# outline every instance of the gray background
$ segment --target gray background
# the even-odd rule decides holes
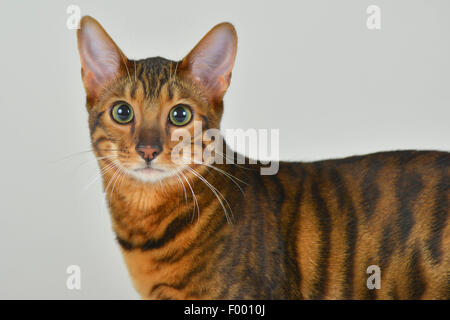
[[[363,0],[253,1],[30,1],[1,1],[2,17],[0,21],[1,58],[0,63],[1,140],[0,219],[0,298],[132,298],[137,298],[114,239],[99,180],[86,188],[98,172],[94,157],[89,153],[73,154],[90,149],[87,121],[75,32],[66,28],[66,9],[69,4],[79,4],[83,13],[96,17],[131,59],[159,55],[173,59],[182,58],[211,27],[222,21],[234,22],[239,36],[239,49],[231,87],[225,98],[224,128],[280,128],[280,159],[307,160],[346,156],[384,150],[415,148],[450,150],[450,45],[450,1],[416,0],[367,1]],[[82,272],[82,290],[73,292],[66,288],[66,267],[72,264],[80,265]],[[372,32],[366,28],[366,9],[372,3],[382,8],[382,30]]]

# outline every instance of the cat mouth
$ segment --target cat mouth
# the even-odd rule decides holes
[[[163,173],[164,171],[160,169],[155,168],[150,166],[146,166],[146,167],[134,169],[134,171],[143,174],[147,174],[158,173]]]
[[[166,170],[163,168],[157,168],[150,164],[148,165],[136,168],[132,169],[134,170],[129,171],[130,174],[136,178],[144,182],[156,182],[160,181],[165,178],[169,177],[173,174],[169,171],[171,170]]]

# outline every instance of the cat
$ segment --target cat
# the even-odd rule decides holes
[[[450,299],[450,230],[449,215],[450,185],[450,153],[434,151],[395,151],[313,162],[280,162],[277,175],[260,174],[261,164],[247,164],[206,163],[174,164],[170,155],[177,143],[170,137],[180,130],[193,134],[193,121],[201,122],[203,130],[219,128],[223,110],[223,97],[229,85],[237,48],[237,33],[231,23],[221,23],[210,30],[182,61],[173,61],[159,57],[137,60],[128,59],[96,20],[86,15],[81,21],[77,34],[92,146],[100,167],[114,231],[134,286],[143,299]],[[379,288],[370,288],[370,266],[378,267]],[[203,151],[212,141],[201,142]]]

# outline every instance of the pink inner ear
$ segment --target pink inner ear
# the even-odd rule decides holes
[[[233,48],[229,44],[231,39],[227,39],[226,34],[222,35],[218,35],[199,54],[195,56],[193,66],[192,72],[208,82],[214,81],[214,78],[226,74],[232,63]]]
[[[184,60],[188,67],[188,72],[191,77],[202,84],[212,96],[218,97],[222,97],[228,87],[231,73],[236,53],[237,39],[236,34],[233,27],[229,24],[224,23],[217,26],[210,31],[199,43]]]
[[[86,49],[87,52],[86,57],[86,66],[96,77],[100,82],[106,81],[111,78],[119,71],[121,58],[117,51],[107,43],[97,40],[100,38],[94,38],[87,42]]]
[[[117,77],[121,69],[122,64],[126,63],[126,59],[112,40],[99,24],[92,18],[87,17],[82,19],[81,28],[78,33],[79,48],[83,69],[83,76],[86,89],[93,95],[98,95],[107,83]]]

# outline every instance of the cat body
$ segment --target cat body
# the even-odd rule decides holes
[[[193,163],[174,164],[172,156],[177,143],[171,138],[181,131],[191,133],[192,143],[199,140],[194,131],[193,121],[201,122],[203,129],[219,128],[223,109],[223,97],[230,82],[237,44],[234,28],[226,23],[214,27],[183,60],[177,62],[158,57],[141,60],[129,60],[94,19],[84,16],[78,36],[83,82],[86,90],[92,145],[100,166],[113,228],[134,285],[141,296],[146,299],[450,299],[450,231],[449,216],[450,182],[450,153],[434,151],[403,151],[379,153],[342,159],[311,162],[280,162],[278,174],[261,176],[260,164]],[[380,289],[368,288],[371,266],[379,269]],[[203,152],[213,141],[208,141],[201,144]]]
[[[450,259],[447,248],[450,244],[448,210],[450,154],[437,152],[399,151],[308,163],[281,162],[278,174],[264,176],[254,167],[247,170],[225,164],[221,168],[244,182],[242,192],[224,176],[216,173],[205,174],[205,178],[218,188],[230,203],[233,214],[232,224],[228,224],[219,201],[205,185],[196,183],[195,193],[201,209],[200,216],[192,218],[192,207],[187,207],[180,189],[167,187],[167,194],[154,196],[162,202],[143,204],[137,201],[135,207],[129,205],[134,199],[120,200],[120,192],[110,209],[124,257],[135,285],[142,297],[153,299],[417,299],[450,299],[449,281]],[[370,265],[380,266],[381,274],[381,289],[368,289],[366,282],[370,275],[366,271]],[[133,232],[149,235],[130,237]],[[146,198],[153,197],[141,190]]]

